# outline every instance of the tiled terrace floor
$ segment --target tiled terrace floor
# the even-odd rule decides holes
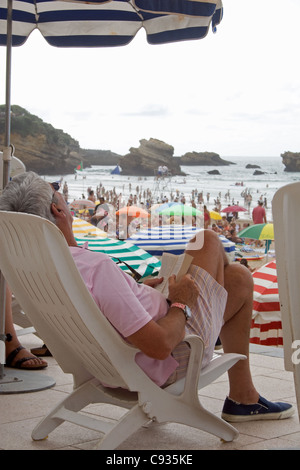
[[[51,388],[37,392],[14,394],[0,394],[1,407],[0,420],[0,450],[35,450],[82,449],[91,450],[100,437],[100,433],[66,423],[59,427],[45,441],[33,442],[31,438],[31,433],[34,427],[48,411],[62,399],[65,394],[72,389],[72,376],[63,373],[53,357],[47,358],[49,366],[45,371],[35,371],[34,374],[42,374],[52,377],[57,383]],[[185,426],[174,424],[166,424],[143,429],[126,440],[118,449],[123,450],[227,450],[249,450],[300,449],[300,427],[296,408],[295,415],[289,419],[281,421],[263,421],[242,423],[234,425],[240,433],[238,439],[230,443],[224,443],[214,436]],[[296,403],[293,378],[292,373],[284,370],[282,349],[255,346],[251,345],[251,367],[256,387],[262,395],[271,400],[280,400]],[[219,415],[226,395],[228,386],[226,374],[201,391],[201,401],[211,411]],[[105,415],[109,420],[113,420],[125,411],[106,405],[90,405],[87,409],[87,413],[98,415]],[[40,344],[40,340],[32,335],[22,336],[22,344],[29,348]]]

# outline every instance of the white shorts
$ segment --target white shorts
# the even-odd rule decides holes
[[[199,293],[197,304],[192,308],[192,316],[188,321],[186,325],[186,334],[193,334],[199,336],[202,340],[204,344],[204,350],[202,364],[202,368],[206,366],[212,359],[216,342],[224,322],[223,318],[227,300],[227,292],[224,287],[219,284],[212,276],[203,269],[195,265],[191,265],[188,272],[192,276],[198,287]],[[185,376],[190,352],[190,348],[186,342],[181,342],[174,350],[172,354],[179,364],[176,370],[167,381],[167,385]]]

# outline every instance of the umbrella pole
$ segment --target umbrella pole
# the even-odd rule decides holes
[[[6,111],[5,120],[5,147],[3,151],[3,179],[1,188],[5,188],[10,176],[10,166],[11,156],[9,151],[10,149],[10,121],[11,102],[10,98],[11,92],[11,61],[12,39],[12,0],[7,0],[7,32],[6,55],[6,104],[5,113]],[[1,294],[0,314],[0,379],[2,379],[4,375],[5,351],[5,307],[6,293],[5,280],[0,272],[0,296]]]
[[[0,270],[0,360],[0,394],[10,394],[40,391],[54,386],[55,382],[52,378],[39,374],[34,371],[19,371],[9,370],[4,372],[5,356],[5,343],[6,339],[5,330],[5,315],[6,293],[6,282]],[[5,129],[5,147],[3,150],[3,182],[0,181],[0,189],[5,188],[10,178],[10,169],[13,152],[13,147],[10,143],[11,123],[11,62],[12,40],[12,20],[13,0],[7,0],[7,42],[6,65],[6,106]]]

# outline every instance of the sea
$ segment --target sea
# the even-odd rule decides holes
[[[247,212],[240,214],[245,218],[251,218],[252,210],[257,204],[258,199],[264,199],[268,222],[272,222],[272,200],[275,193],[282,186],[300,180],[300,173],[286,172],[281,157],[222,157],[233,163],[232,165],[215,167],[216,166],[180,166],[186,176],[175,176],[158,179],[154,176],[143,177],[116,175],[111,173],[115,166],[92,166],[80,172],[62,176],[58,174],[54,176],[44,175],[45,180],[66,182],[68,186],[69,202],[75,199],[87,198],[89,188],[95,190],[101,185],[107,190],[114,190],[125,204],[130,194],[134,195],[139,191],[147,194],[147,190],[151,191],[153,202],[161,202],[164,197],[170,198],[171,194],[176,193],[180,198],[184,196],[187,204],[191,203],[195,191],[203,193],[203,202],[209,210],[213,210],[219,199],[222,209],[230,204],[237,204],[248,208]],[[251,194],[252,198],[251,207],[246,207],[244,199],[244,194]],[[245,167],[249,164],[256,165],[263,175],[254,175],[255,169]],[[220,174],[208,174],[212,170],[218,170]],[[142,197],[141,202],[147,203]]]

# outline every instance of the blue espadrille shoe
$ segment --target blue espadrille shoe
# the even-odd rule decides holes
[[[258,403],[245,405],[234,401],[228,397],[225,400],[222,412],[222,418],[229,422],[241,422],[259,420],[276,420],[288,418],[294,413],[294,409],[291,404],[280,402],[271,402],[260,396],[259,397]]]

